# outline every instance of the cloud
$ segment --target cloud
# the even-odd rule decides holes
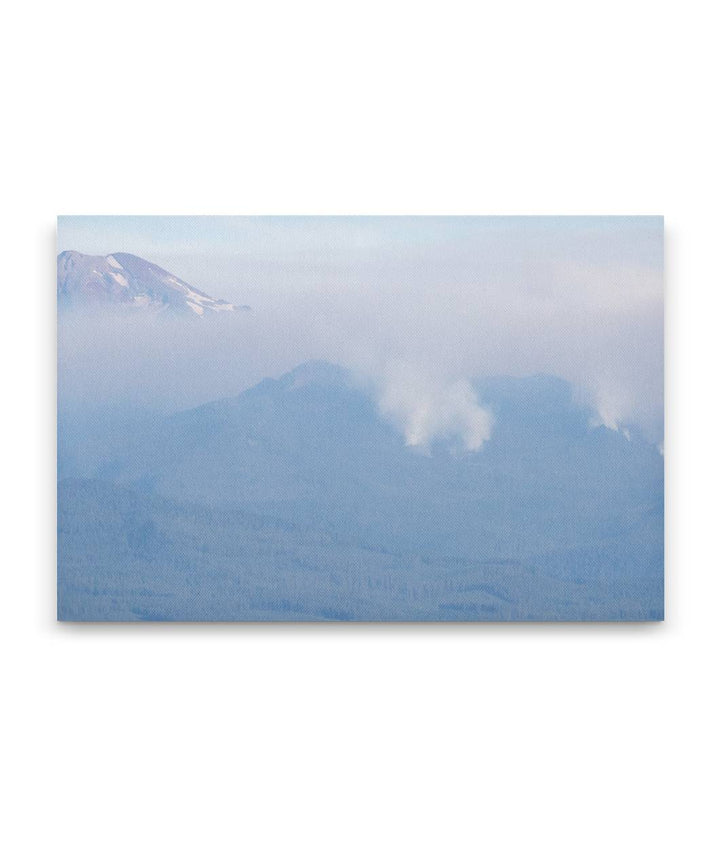
[[[209,294],[253,306],[253,312],[234,319],[211,319],[187,328],[110,318],[93,328],[68,320],[60,329],[61,395],[89,398],[116,397],[173,410],[236,394],[267,376],[276,376],[309,359],[340,363],[372,381],[379,409],[413,445],[428,449],[436,437],[456,438],[467,448],[480,448],[491,430],[490,415],[473,397],[470,382],[475,376],[553,374],[571,382],[578,398],[596,409],[599,422],[615,429],[638,428],[655,444],[663,440],[663,331],[662,222],[656,218],[351,218],[239,219],[222,222],[223,240],[208,248],[164,240],[162,256],[148,257]],[[105,221],[94,230],[95,251],[114,251],[114,238],[101,239]],[[69,233],[62,245],[74,243]]]

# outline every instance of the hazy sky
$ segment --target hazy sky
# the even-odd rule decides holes
[[[117,251],[131,252],[166,266],[198,287],[223,292],[224,298],[243,301],[247,296],[266,297],[268,288],[277,295],[310,287],[324,291],[340,278],[349,283],[362,276],[360,287],[383,290],[396,287],[425,269],[427,281],[434,279],[441,289],[445,278],[463,276],[481,282],[500,273],[515,273],[518,286],[523,287],[523,268],[549,258],[559,262],[568,256],[594,266],[631,265],[662,271],[662,218],[650,217],[159,217],[68,216],[58,218],[58,252],[71,248],[85,253],[105,255]]]
[[[254,310],[222,325],[199,322],[191,334],[163,332],[164,341],[140,329],[105,332],[105,348],[114,348],[132,368],[125,382],[155,391],[160,376],[169,398],[185,407],[219,395],[232,395],[268,374],[277,374],[311,357],[340,362],[367,375],[377,384],[379,408],[403,422],[407,439],[421,444],[440,431],[461,433],[468,446],[479,446],[490,431],[491,419],[473,399],[466,382],[475,375],[553,373],[572,381],[578,395],[594,406],[605,425],[638,424],[655,443],[662,440],[663,222],[658,217],[81,217],[60,217],[57,248],[103,255],[124,250],[149,259],[214,296],[251,305]],[[104,345],[69,326],[64,337],[66,367],[113,357],[89,352]],[[138,348],[152,351],[153,360],[136,360]],[[138,376],[136,362],[150,367]]]

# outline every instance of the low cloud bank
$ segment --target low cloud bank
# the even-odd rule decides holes
[[[598,422],[616,431],[632,426],[654,443],[663,443],[663,329],[662,228],[654,226],[643,241],[633,232],[623,238],[595,227],[563,237],[557,228],[509,227],[462,237],[461,225],[444,225],[434,245],[426,234],[417,245],[405,236],[388,250],[387,227],[383,222],[375,244],[367,241],[334,256],[335,235],[313,255],[305,244],[295,252],[244,256],[228,271],[239,285],[237,295],[209,281],[192,281],[192,270],[173,269],[173,259],[160,260],[178,275],[204,289],[253,306],[252,313],[176,322],[144,316],[62,314],[59,330],[60,407],[78,408],[117,404],[174,411],[237,394],[267,377],[276,377],[309,359],[341,364],[372,382],[379,412],[397,427],[409,445],[428,450],[436,438],[457,441],[466,449],[479,450],[492,433],[492,416],[472,392],[471,379],[482,376],[552,374],[571,382],[579,399],[595,408]]]

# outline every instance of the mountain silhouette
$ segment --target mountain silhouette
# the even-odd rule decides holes
[[[214,298],[197,289],[155,264],[129,253],[116,253],[106,256],[85,255],[74,251],[66,251],[59,254],[57,260],[57,293],[59,309],[84,307],[97,308],[113,306],[136,311],[167,312],[171,314],[201,317],[207,314],[248,310],[247,306],[239,307],[225,301]]]
[[[277,379],[268,379],[237,396],[153,421],[141,432],[106,433],[107,445],[95,462],[91,481],[66,480],[60,485],[81,503],[87,490],[107,492],[109,509],[119,501],[136,505],[147,526],[131,542],[146,551],[132,560],[146,562],[163,539],[181,538],[183,555],[199,548],[190,532],[178,533],[180,519],[210,545],[223,542],[223,554],[256,569],[258,598],[274,615],[284,612],[268,593],[286,585],[298,595],[289,612],[322,618],[321,600],[355,618],[387,617],[387,610],[365,590],[355,598],[345,590],[352,580],[373,579],[376,568],[400,589],[426,585],[429,567],[455,588],[449,601],[432,586],[407,613],[396,603],[396,618],[412,614],[456,619],[486,617],[658,617],[662,612],[663,518],[663,458],[639,433],[624,434],[593,425],[592,414],[573,399],[570,385],[555,377],[477,379],[473,384],[479,398],[494,414],[493,436],[478,450],[469,452],[443,440],[424,451],[407,446],[401,433],[379,416],[372,393],[341,367],[310,362]],[[246,592],[235,616],[253,617]],[[481,585],[495,586],[505,599],[479,595]],[[315,590],[308,582],[317,572],[325,582]],[[274,537],[278,552],[270,563],[266,554]],[[73,456],[61,439],[60,455]],[[103,499],[90,517],[102,516]]]

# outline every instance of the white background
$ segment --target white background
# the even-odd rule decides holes
[[[13,3],[4,13],[2,41],[2,357],[3,387],[2,788],[0,840],[8,854],[366,854],[370,853],[613,854],[718,852],[717,626],[719,617],[717,496],[718,236],[717,28],[709,2],[425,3],[108,3]],[[667,621],[649,626],[62,626],[54,623],[54,216],[59,213],[664,213],[667,227]]]

